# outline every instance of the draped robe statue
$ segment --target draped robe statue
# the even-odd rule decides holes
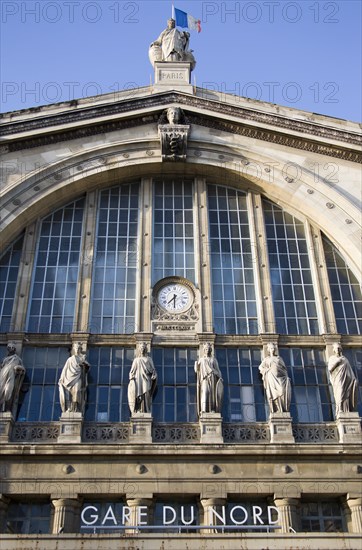
[[[87,374],[90,367],[89,363],[86,361],[86,357],[79,344],[73,344],[73,354],[67,360],[63,368],[59,382],[59,389],[60,401],[62,412],[79,412],[84,413],[86,401],[87,379]]]
[[[276,354],[276,345],[273,343],[268,343],[267,348],[269,355],[264,359],[259,367],[259,370],[262,376],[265,390],[269,404],[271,413],[276,412],[289,412],[291,397],[291,384],[288,376],[286,367],[282,358]]]
[[[191,50],[189,50],[189,44],[190,34],[185,31],[181,31],[176,28],[175,20],[171,18],[167,23],[167,27],[150,46],[149,53],[149,57],[152,65],[154,66],[155,61],[171,62],[178,61],[191,63],[191,71],[195,67],[196,62]]]
[[[194,370],[195,370],[197,377],[198,413],[210,412],[215,412],[220,413],[222,408],[224,387],[222,378],[217,359],[212,356],[212,345],[209,343],[204,343],[204,356],[195,362]]]
[[[16,353],[16,347],[12,342],[7,345],[8,354],[2,361],[0,372],[0,412],[11,412],[15,418],[16,415],[19,394],[25,375],[25,370],[21,358]]]
[[[342,353],[342,348],[339,343],[335,343],[333,346],[334,355],[330,356],[328,363],[328,368],[332,385],[336,407],[336,417],[338,417],[340,413],[350,412],[355,409],[357,402],[357,379],[347,358]]]
[[[131,414],[139,412],[143,412],[147,413],[151,412],[152,397],[156,388],[157,380],[157,374],[152,360],[148,355],[146,343],[140,343],[138,351],[138,355],[134,360],[129,374],[128,397],[128,401]]]

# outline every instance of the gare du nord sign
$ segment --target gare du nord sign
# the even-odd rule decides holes
[[[279,529],[276,525],[279,520],[279,510],[276,506],[239,505],[234,503],[228,506],[209,507],[209,525],[196,525],[198,518],[198,507],[194,505],[162,505],[157,518],[162,522],[157,525],[150,525],[149,520],[150,515],[148,506],[129,507],[120,503],[121,507],[111,504],[103,506],[89,504],[84,507],[81,514],[81,530],[104,530],[121,531],[132,528],[140,529],[153,528],[159,530],[172,528],[181,530],[186,528],[203,529],[214,527],[229,529],[251,529],[259,530]]]

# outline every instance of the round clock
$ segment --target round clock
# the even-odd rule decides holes
[[[187,286],[181,283],[168,283],[160,288],[157,295],[157,300],[159,305],[164,309],[169,312],[180,313],[186,311],[191,306],[192,302],[192,296],[191,292]]]

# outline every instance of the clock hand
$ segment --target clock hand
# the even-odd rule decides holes
[[[173,297],[168,303],[174,302],[174,309],[175,307],[175,303],[177,296],[175,293]]]

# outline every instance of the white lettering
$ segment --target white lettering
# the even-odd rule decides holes
[[[138,523],[138,525],[147,525],[147,506],[140,506],[137,511]],[[146,521],[142,521],[141,519],[142,517],[146,517]]]
[[[253,511],[253,524],[256,525],[259,523],[259,524],[263,525],[264,523],[262,519],[261,520],[262,508],[258,506],[254,506],[252,507]]]
[[[221,506],[222,516],[216,511],[214,507],[211,507],[210,510],[212,514],[210,515],[213,515],[217,517],[221,523],[221,524],[226,525],[225,506]],[[218,523],[216,522],[215,522],[216,524]]]
[[[81,519],[83,523],[87,525],[91,525],[95,524],[98,520],[99,519],[98,512],[97,508],[93,506],[86,506],[88,507],[84,508],[81,514]],[[98,515],[90,515],[90,519],[94,520],[92,521],[88,521],[85,519],[85,515],[88,510],[93,510],[98,513],[96,514]]]
[[[165,525],[169,525],[173,523],[176,519],[176,512],[174,508],[170,506],[164,506],[163,509],[163,524]],[[171,511],[173,513],[173,517],[172,519],[167,521],[166,518],[167,514],[167,510]]]
[[[275,524],[279,522],[279,511],[277,507],[273,506],[268,506],[267,511],[268,509],[268,522],[270,525]],[[276,512],[276,519],[274,522],[272,519],[272,511]]]
[[[131,508],[127,506],[123,506],[122,513],[122,524],[125,525],[127,521],[129,524],[131,521]]]
[[[194,515],[194,506],[190,506],[191,513],[190,514],[191,519],[187,522],[185,519],[184,508],[186,507],[182,506],[181,507],[181,522],[185,525],[191,525],[193,522],[195,518]]]
[[[248,517],[248,513],[246,509],[244,507],[240,506],[235,506],[231,509],[230,514],[230,518],[232,522],[236,525],[241,525],[245,523],[247,521]],[[234,511],[236,510],[239,509],[243,511],[245,517],[244,518],[242,521],[237,521],[234,517]]]
[[[117,524],[117,522],[111,505],[109,507],[106,513],[102,522],[102,525],[104,525],[106,521],[112,520],[116,526]]]

